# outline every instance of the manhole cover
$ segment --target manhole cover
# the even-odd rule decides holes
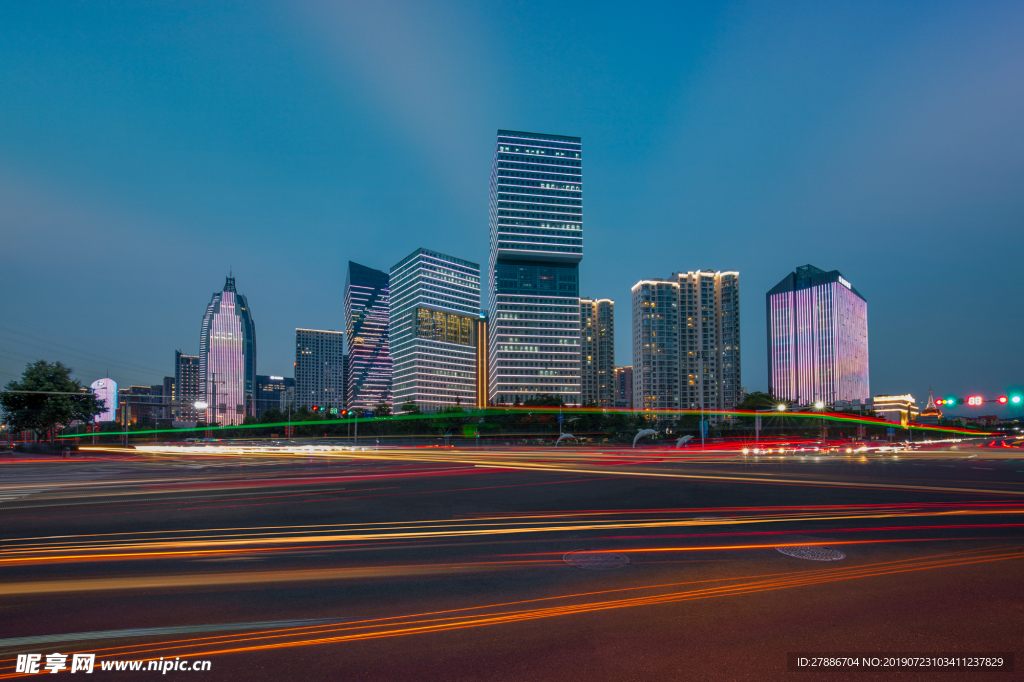
[[[777,551],[789,556],[802,559],[816,561],[838,561],[846,558],[845,553],[835,549],[827,547],[811,545],[805,546],[788,546],[776,547]]]
[[[586,551],[574,551],[564,555],[563,559],[568,564],[582,569],[593,570],[608,570],[622,567],[629,563],[628,557],[624,554],[612,552]]]

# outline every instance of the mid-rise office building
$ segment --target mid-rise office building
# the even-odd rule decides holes
[[[295,404],[296,408],[317,406],[321,409],[334,407],[340,409],[345,408],[344,333],[331,330],[318,330],[298,328],[295,331],[295,363],[294,368]],[[278,406],[281,394],[277,393],[274,405]]]
[[[571,404],[581,403],[580,364],[579,264],[583,256],[582,187],[582,144],[576,137],[499,130],[491,170],[489,223],[490,233],[488,329],[489,337],[489,398],[492,403],[509,404],[545,393]]]
[[[121,409],[120,420],[122,424],[127,425],[154,427],[160,426],[164,413],[164,407],[163,384],[158,385],[146,386],[133,385],[125,389],[119,389],[119,404]]]
[[[288,404],[294,403],[294,396],[295,378],[273,375],[257,375],[256,388],[256,396],[254,400],[255,410],[255,416],[259,417],[269,409],[285,410]]]
[[[769,386],[772,396],[805,406],[821,400],[830,406],[840,401],[861,401],[870,397],[869,378],[867,312],[866,300],[838,270],[826,272],[810,264],[797,268],[766,294]]]
[[[665,418],[675,420],[679,410],[707,410],[709,422],[716,423],[741,401],[739,292],[737,272],[691,271],[674,273],[668,280],[656,279],[639,281],[632,289],[634,378],[633,383],[633,407],[656,416],[666,411]]]
[[[615,388],[616,392],[615,407],[622,408],[632,409],[633,405],[633,366],[622,366],[620,367],[615,367]]]
[[[614,302],[609,299],[598,299],[580,298],[581,347],[581,397],[583,405],[592,405],[598,407],[614,407],[616,398],[614,354]]]
[[[175,350],[175,398],[172,402],[172,420],[183,422],[198,422],[202,416],[194,406],[196,402],[205,400],[205,394],[200,377],[200,357],[182,354],[180,350]]]
[[[234,278],[229,275],[222,291],[214,293],[203,319],[200,343],[200,376],[201,390],[208,405],[203,419],[207,424],[240,425],[246,416],[252,415],[256,372],[256,347],[254,322],[245,296],[237,292]]]
[[[98,399],[103,401],[104,405],[104,411],[95,417],[94,421],[99,423],[115,421],[118,417],[118,390],[117,383],[108,377],[94,381],[90,387],[92,391]]]
[[[431,412],[447,406],[459,405],[472,406],[476,401],[476,322],[479,318],[480,302],[480,269],[478,264],[429,250],[419,248],[390,269],[390,339],[393,368],[393,409],[398,411],[404,403],[414,402],[422,411]]]
[[[346,373],[346,394],[345,405],[350,408],[373,411],[380,403],[390,404],[392,395],[392,361],[390,353],[389,328],[389,311],[390,299],[389,278],[387,273],[360,265],[350,261],[347,270],[344,300],[348,357]]]

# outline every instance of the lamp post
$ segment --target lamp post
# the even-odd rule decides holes
[[[819,400],[814,403],[814,408],[822,413],[821,420],[821,434],[820,436],[823,443],[827,438],[827,429],[824,418],[823,414],[825,406],[824,402]]]

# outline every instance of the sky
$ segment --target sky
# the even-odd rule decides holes
[[[578,136],[583,139],[584,231],[581,295],[616,300],[616,364],[631,364],[630,287],[639,280],[698,268],[740,272],[742,383],[749,391],[767,389],[764,293],[800,264],[840,271],[868,300],[872,394],[994,396],[1024,386],[1021,264],[1024,246],[1024,4],[1018,2],[729,2],[718,3],[502,2],[248,2],[41,2],[0,3],[0,384],[19,377],[27,361],[62,360],[85,384],[108,373],[122,385],[156,383],[173,372],[174,349],[197,353],[202,313],[230,270],[250,304],[256,326],[258,374],[292,374],[295,327],[343,329],[343,288],[348,260],[386,270],[420,246],[487,264],[488,178],[498,128]]]

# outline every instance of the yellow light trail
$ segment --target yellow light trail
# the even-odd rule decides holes
[[[431,633],[628,608],[669,604],[694,600],[735,596],[817,585],[841,581],[1002,561],[1024,559],[1024,547],[1004,545],[853,566],[759,575],[727,577],[706,580],[642,586],[468,607],[403,616],[352,621],[341,624],[328,624],[157,642],[92,650],[106,657],[138,657],[145,654],[187,657],[208,656]],[[702,586],[647,595],[516,609],[511,607],[646,590],[662,590],[686,585]],[[711,582],[731,584],[706,586]],[[15,675],[1,675],[1,680]]]
[[[0,542],[0,565],[17,565],[77,561],[99,561],[228,555],[258,551],[289,551],[317,549],[326,544],[390,542],[398,540],[440,540],[572,532],[701,527],[753,526],[775,523],[834,521],[875,521],[884,519],[945,518],[964,516],[1012,516],[1024,513],[1024,506],[973,507],[969,506],[953,509],[924,506],[916,509],[896,508],[877,510],[836,510],[828,513],[795,511],[788,513],[750,514],[718,519],[703,519],[667,517],[654,513],[650,519],[621,519],[610,513],[604,518],[523,518],[476,519],[453,523],[449,520],[308,526],[260,527],[252,529],[219,529],[215,531],[194,531],[160,532],[160,537],[140,538],[138,533],[122,539],[108,535],[74,537],[33,538]]]

